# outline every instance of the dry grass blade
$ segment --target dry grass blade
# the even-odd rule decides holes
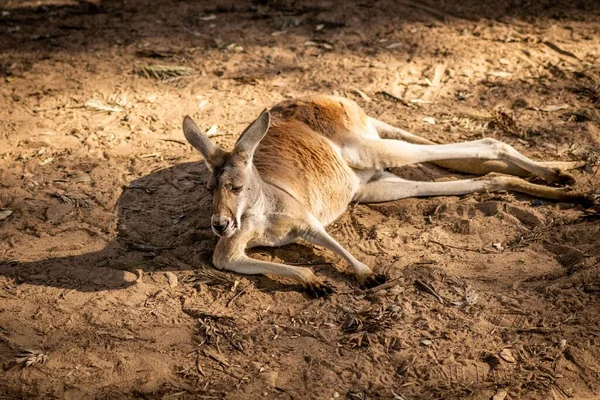
[[[492,122],[493,126],[505,133],[519,138],[524,138],[524,133],[517,125],[513,117],[509,115],[503,111],[496,111],[492,116]]]
[[[188,283],[191,282],[198,282],[203,283],[209,285],[216,285],[220,284],[225,285],[230,285],[234,283],[235,279],[230,275],[208,267],[202,267],[196,270],[194,276],[187,278],[184,282]]]
[[[242,343],[236,336],[238,332],[237,326],[233,318],[226,316],[220,316],[208,314],[205,314],[197,319],[200,325],[200,333],[203,337],[201,343],[202,344],[214,345],[218,346],[222,337],[233,346],[232,347],[240,351],[244,350]]]
[[[254,86],[259,84],[260,80],[255,77],[249,76],[237,76],[232,79],[242,84],[245,84]]]
[[[594,165],[600,164],[600,148],[578,143],[574,143],[569,149],[568,151],[570,155],[577,159],[582,159],[586,160],[589,164]]]
[[[144,76],[148,78],[153,78],[159,80],[166,80],[183,76],[188,75],[193,71],[191,68],[180,66],[156,65],[147,65],[142,67],[139,73]]]
[[[68,204],[72,204],[79,208],[88,208],[89,206],[88,202],[85,199],[64,193],[56,192],[55,191],[52,195],[62,201],[63,203]]]
[[[253,285],[252,281],[251,283],[247,284],[242,290],[237,293],[227,302],[226,307],[230,307],[237,299],[238,298],[242,295]]]
[[[112,112],[118,112],[123,111],[123,108],[117,105],[113,104],[109,104],[97,99],[89,99],[85,104],[86,107],[94,109],[99,111]]]
[[[453,127],[460,128],[466,130],[470,132],[476,132],[482,134],[490,129],[490,125],[493,125],[493,119],[489,116],[485,115],[461,114],[450,114],[442,115],[438,120],[441,122],[449,124]]]
[[[540,240],[549,234],[550,230],[547,228],[553,228],[556,224],[551,224],[546,227],[537,227],[530,231],[516,237],[508,242],[505,246],[505,248],[510,249],[514,249],[524,247],[530,244]]]
[[[47,354],[43,353],[42,351],[36,350],[26,349],[22,349],[20,353],[16,357],[16,363],[21,365],[22,368],[26,368],[36,364],[42,364],[46,362],[48,358]]]
[[[350,344],[354,347],[359,347],[370,344],[370,340],[369,335],[388,328],[392,325],[393,321],[397,319],[399,310],[398,306],[382,307],[375,309],[369,308],[361,310],[354,310],[348,307],[342,307],[343,314],[342,327],[342,331],[349,335],[342,341]]]
[[[479,295],[474,289],[460,278],[458,277],[453,277],[448,279],[454,283],[451,287],[455,293],[461,296],[461,301],[457,302],[451,302],[452,304],[461,306],[466,305],[474,305],[478,301]]]

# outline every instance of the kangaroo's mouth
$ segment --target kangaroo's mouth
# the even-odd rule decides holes
[[[219,231],[212,227],[213,232],[218,236],[227,238],[233,235],[237,229],[237,223],[234,219],[228,225],[226,229],[222,231]]]

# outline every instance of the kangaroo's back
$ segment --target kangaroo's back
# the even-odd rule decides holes
[[[317,133],[326,137],[333,142],[339,145],[357,136],[378,136],[376,131],[367,123],[368,117],[356,102],[345,98],[334,96],[313,95],[281,102],[273,107],[270,111],[272,117],[284,121],[297,121],[303,123]]]
[[[346,99],[329,96],[313,96],[281,102],[271,109],[271,124],[269,130],[257,149],[253,162],[265,181],[273,184],[288,192],[307,207],[322,223],[327,224],[339,216],[351,201],[359,185],[359,180],[341,156],[340,147],[358,131],[366,129],[366,114],[353,102]]]

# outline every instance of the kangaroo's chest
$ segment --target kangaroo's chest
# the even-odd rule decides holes
[[[282,215],[265,215],[261,216],[253,216],[248,222],[249,228],[251,225],[256,233],[252,239],[248,242],[248,247],[256,247],[260,246],[275,247],[295,242],[299,238],[297,226],[297,221],[290,217]]]

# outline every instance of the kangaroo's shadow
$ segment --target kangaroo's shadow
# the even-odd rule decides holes
[[[136,283],[135,271],[150,272],[158,270],[191,270],[201,268],[212,268],[211,257],[218,239],[210,229],[210,218],[212,206],[212,198],[205,185],[210,173],[202,162],[181,164],[154,172],[130,183],[119,197],[116,208],[118,219],[116,237],[102,250],[73,256],[52,258],[34,262],[5,261],[0,263],[0,274],[12,278],[19,284],[24,283],[90,292],[125,288]],[[272,250],[257,249],[251,252],[267,257],[271,254],[286,261],[301,263],[309,260],[318,264],[320,260],[308,246],[290,245],[282,249]],[[286,287],[265,277],[254,277],[263,288],[279,290]]]

